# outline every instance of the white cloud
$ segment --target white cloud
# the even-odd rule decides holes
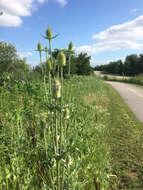
[[[21,18],[17,16],[6,13],[3,13],[2,17],[1,15],[0,18],[0,25],[3,26],[11,26],[15,27],[20,25],[22,22]]]
[[[131,49],[142,50],[143,50],[143,44],[140,44],[136,42],[127,40],[122,40],[118,41],[105,41],[96,43],[90,46],[87,45],[78,47],[77,46],[76,50],[78,53],[81,52],[85,52],[89,54],[93,54],[103,51],[114,51],[119,50],[123,48]]]
[[[34,2],[34,0],[0,0],[0,9],[6,13],[13,15],[22,16],[30,16],[31,14],[32,7]]]
[[[35,7],[34,0],[0,0],[0,9],[3,13],[2,17],[1,15],[0,18],[0,26],[4,26],[15,27],[21,25],[22,21],[21,17],[24,16],[30,16]]]
[[[94,54],[98,52],[105,51],[111,51],[118,50],[123,49],[121,48],[128,49],[143,50],[143,15],[138,17],[134,20],[118,25],[113,26],[92,36],[93,39],[97,42],[90,46],[87,45],[78,47],[75,49],[78,51],[86,52],[90,54]]]
[[[31,16],[33,11],[36,10],[37,3],[43,3],[49,0],[0,0],[0,11],[4,12],[3,13],[3,15],[0,15],[0,26],[15,27],[20,26],[22,23],[22,19],[21,17],[27,16]],[[67,0],[54,0],[58,2],[63,6],[67,4]]]
[[[104,31],[100,32],[99,34],[93,35],[93,39],[98,40],[120,40],[118,39],[127,40],[143,40],[143,15],[136,18],[136,19],[129,22],[123,23],[125,24],[117,25],[113,26],[109,28]]]
[[[63,6],[64,6],[69,2],[66,0],[55,0]]]
[[[31,52],[18,52],[18,54],[21,59],[31,57],[33,56],[33,53]]]

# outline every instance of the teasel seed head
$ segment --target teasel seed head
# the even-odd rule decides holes
[[[59,80],[57,79],[55,79],[54,84],[54,95],[57,99],[61,97],[61,84]]]
[[[39,40],[37,47],[37,50],[40,51],[44,50],[43,49],[42,45]]]
[[[69,44],[68,49],[70,52],[73,50],[73,45],[72,40]]]
[[[65,54],[61,51],[60,53],[59,51],[58,58],[58,62],[61,67],[67,66],[66,65],[66,58]]]
[[[52,64],[50,59],[49,58],[46,62],[48,70],[49,71],[53,70],[52,69]]]
[[[46,31],[46,38],[48,39],[52,39],[53,37],[52,31],[48,25],[48,27]]]
[[[65,119],[69,119],[70,115],[70,111],[67,107],[65,110]]]

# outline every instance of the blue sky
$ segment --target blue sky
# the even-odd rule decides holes
[[[43,46],[47,46],[47,41],[41,37],[42,33],[44,35],[47,27],[50,26],[54,34],[61,34],[53,42],[53,48],[66,48],[71,40],[72,41],[77,52],[86,52],[93,57],[91,62],[92,66],[106,63],[113,60],[123,59],[128,55],[134,53],[138,54],[143,53],[143,0],[99,0],[101,1],[95,0],[0,0],[0,10],[4,12],[0,19],[0,40],[10,43],[15,45],[20,56],[27,58],[27,62],[33,66],[39,63],[38,53],[34,51],[36,48],[39,40],[42,42]]]

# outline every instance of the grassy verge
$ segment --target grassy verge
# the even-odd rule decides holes
[[[69,106],[69,111],[68,118],[63,120],[63,125],[66,132],[67,139],[62,155],[56,157],[52,154],[51,145],[54,143],[50,140],[52,135],[49,129],[54,125],[51,121],[52,113],[49,109],[47,99],[48,94],[45,94],[45,87],[42,82],[36,83],[26,83],[22,81],[10,81],[0,88],[0,145],[0,153],[1,157],[0,164],[0,190],[33,190],[37,189],[42,190],[56,190],[56,159],[60,160],[64,167],[64,174],[58,174],[60,178],[64,176],[63,181],[63,189],[71,190],[83,189],[87,190],[102,189],[106,190],[109,186],[110,181],[108,177],[111,173],[109,149],[107,142],[108,138],[107,137],[108,130],[106,127],[106,122],[109,118],[109,114],[106,105],[106,99],[103,89],[104,85],[102,81],[94,77],[75,77],[64,81],[64,92],[63,96],[64,104]]]
[[[124,103],[121,99],[120,95],[113,89],[108,91],[108,97],[110,97],[109,106],[109,111],[111,115],[110,120],[109,124],[108,122],[110,133],[109,144],[110,144],[112,159],[112,163],[113,173],[116,176],[113,181],[111,186],[113,190],[119,189],[126,190],[141,190],[143,186],[143,124],[142,124],[137,121],[136,121],[135,117],[129,109]],[[113,87],[107,87],[110,89]]]
[[[110,81],[114,81],[121,82],[130,83],[136,85],[140,86],[139,87],[143,86],[143,75],[141,75],[133,77],[118,77],[110,75],[111,76],[106,75],[102,78],[105,80]]]
[[[33,190],[37,189],[41,190],[54,189],[55,159],[62,159],[62,162],[65,166],[65,176],[63,180],[63,188],[66,190],[109,190],[116,190],[120,189],[127,190],[133,190],[140,189],[143,185],[143,179],[142,174],[143,170],[142,163],[143,153],[142,149],[143,143],[142,134],[143,136],[142,124],[138,123],[133,115],[121,99],[118,93],[100,79],[96,77],[75,77],[64,81],[64,95],[63,93],[64,104],[70,104],[69,111],[69,118],[64,120],[63,124],[66,128],[68,139],[65,146],[65,152],[63,152],[62,157],[55,158],[51,153],[50,146],[52,143],[50,140],[51,134],[48,129],[51,127],[50,119],[51,115],[47,107],[47,101],[45,93],[45,87],[42,82],[36,83],[25,83],[21,81],[13,81],[6,84],[0,88],[0,152],[1,157],[0,162],[0,190]],[[50,184],[50,180],[52,180],[53,188]],[[51,167],[53,172],[50,175]]]

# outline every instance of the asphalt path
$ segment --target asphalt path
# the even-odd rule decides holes
[[[138,120],[143,123],[143,89],[129,84],[117,82],[112,82],[108,81],[107,83],[109,84],[117,90],[125,102],[135,115]]]

